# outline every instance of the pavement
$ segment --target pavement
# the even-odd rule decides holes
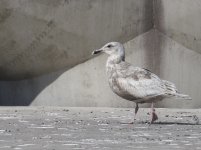
[[[159,150],[181,149],[188,150],[196,150],[201,149],[201,109],[169,109],[161,108],[156,109],[159,119],[153,124],[149,126],[150,114],[150,108],[139,109],[136,120],[134,124],[128,124],[133,121],[134,113],[134,109],[130,108],[89,108],[85,107],[80,108],[78,107],[74,108],[62,107],[0,107],[0,149],[37,150],[41,149],[44,150],[110,150],[129,150],[133,149],[142,150],[140,149]]]

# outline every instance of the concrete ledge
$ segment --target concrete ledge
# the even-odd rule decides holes
[[[136,123],[132,125],[127,123],[131,122],[134,114],[134,110],[130,108],[86,108],[52,107],[2,107],[0,110],[0,148],[5,149],[46,149],[101,149],[115,150],[130,149],[147,149],[151,150],[168,149],[199,149],[201,146],[201,135],[200,131],[201,125],[199,122],[201,117],[201,109],[156,109],[160,120],[151,126],[145,123],[150,119],[150,109],[140,109],[138,114]]]

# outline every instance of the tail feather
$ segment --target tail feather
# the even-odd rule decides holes
[[[173,92],[176,93],[178,92],[176,86],[171,82],[164,80],[162,80],[166,87],[166,90],[171,93]]]
[[[180,99],[191,100],[192,98],[190,96],[183,94],[178,93],[178,91],[176,87],[173,83],[169,82],[170,81],[163,80],[164,85],[165,83],[166,89],[166,93],[167,95],[172,97],[173,95],[176,99]]]
[[[175,92],[175,96],[174,94],[175,98],[180,99],[191,100],[193,99],[189,96],[184,94],[176,93]]]

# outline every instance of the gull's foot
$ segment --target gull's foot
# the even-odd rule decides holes
[[[150,123],[151,125],[154,121],[158,120],[158,117],[156,113],[154,112],[152,112],[152,118]]]

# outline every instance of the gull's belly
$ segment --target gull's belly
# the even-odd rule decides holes
[[[132,94],[131,94],[125,89],[120,86],[117,82],[115,78],[110,78],[109,81],[108,79],[109,85],[113,92],[119,96],[130,101],[134,101],[139,99],[140,98],[136,96]]]
[[[148,103],[160,101],[164,98],[162,95],[158,95],[150,97],[148,96],[143,96],[142,92],[143,94],[145,91],[138,90],[138,88],[132,88],[132,92],[129,88],[130,87],[125,88],[125,86],[121,86],[116,80],[116,78],[109,78],[108,82],[109,82],[110,87],[114,93],[115,93],[119,96],[127,100],[132,101],[138,103]]]

